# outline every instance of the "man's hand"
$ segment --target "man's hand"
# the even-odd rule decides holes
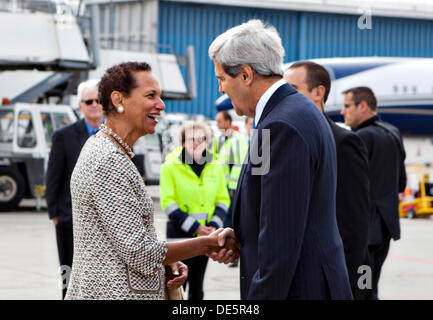
[[[240,252],[240,245],[235,236],[233,229],[229,228],[224,229],[220,228],[209,235],[212,236],[216,236],[218,241],[219,249],[214,251],[207,254],[208,257],[217,262],[226,264],[231,263],[235,261],[239,258]]]
[[[55,217],[51,220],[53,220],[54,227],[56,227],[58,223],[58,217]]]
[[[166,284],[167,288],[172,289],[174,289],[178,288],[184,284],[187,279],[188,273],[188,267],[183,263],[179,261],[165,266],[166,272]]]

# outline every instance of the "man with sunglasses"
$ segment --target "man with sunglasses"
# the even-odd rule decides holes
[[[79,106],[84,118],[70,125],[55,132],[53,136],[46,177],[46,197],[49,215],[56,229],[57,244],[62,277],[66,277],[66,284],[68,283],[69,271],[72,265],[73,249],[72,212],[70,189],[70,178],[82,148],[88,138],[99,130],[99,126],[103,121],[103,116],[102,107],[98,100],[98,80],[92,79],[80,84],[77,89]],[[63,299],[67,290],[63,282]]]

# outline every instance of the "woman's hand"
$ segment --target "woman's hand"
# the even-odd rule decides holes
[[[188,267],[183,263],[179,261],[165,266],[166,272],[166,285],[168,289],[174,289],[178,288],[184,284],[187,279],[188,273]]]

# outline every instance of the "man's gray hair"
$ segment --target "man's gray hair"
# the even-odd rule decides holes
[[[265,26],[261,20],[251,20],[247,22],[232,28],[217,37],[212,43],[209,48],[209,54],[210,58],[220,63],[226,73],[233,77],[237,76],[242,69],[241,66],[248,65],[261,76],[283,76],[283,58],[285,53],[281,39],[276,29],[272,26]]]
[[[77,89],[77,93],[78,103],[80,103],[81,102],[84,89],[89,90],[94,89],[98,89],[99,79],[90,79],[80,83]]]

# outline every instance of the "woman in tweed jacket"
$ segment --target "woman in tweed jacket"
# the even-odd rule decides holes
[[[130,148],[140,136],[154,133],[157,122],[157,118],[165,107],[160,97],[161,93],[157,80],[153,77],[150,66],[145,63],[128,62],[108,69],[99,84],[99,98],[104,110],[106,120],[99,133],[89,138],[82,150],[72,175],[71,181],[74,239],[74,253],[72,271],[67,292],[66,299],[165,299],[166,288],[178,288],[185,282],[187,275],[187,267],[178,261],[200,255],[217,252],[224,257],[223,262],[228,263],[237,259],[239,251],[237,243],[233,240],[224,248],[218,247],[218,235],[223,229],[217,230],[208,236],[169,243],[158,241],[154,227],[153,204],[145,188],[142,178],[131,160],[134,155]]]

